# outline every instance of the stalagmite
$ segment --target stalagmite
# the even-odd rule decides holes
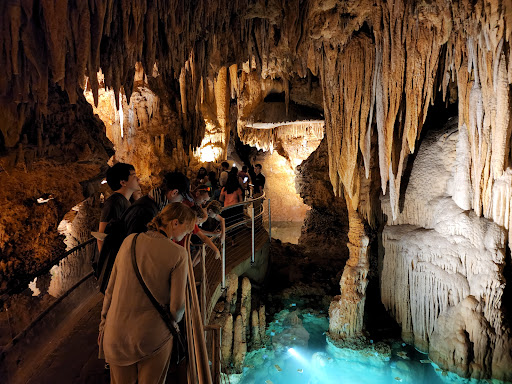
[[[228,274],[226,277],[226,283],[227,287],[226,294],[226,303],[228,304],[230,313],[233,314],[235,310],[236,306],[238,286],[238,276],[235,274]]]
[[[245,341],[245,329],[243,328],[242,319],[241,315],[238,315],[236,319],[234,330],[233,349],[233,363],[235,371],[239,373],[242,371],[243,364],[247,350],[247,345]]]
[[[233,343],[233,335],[234,331],[233,324],[233,316],[230,314],[228,314],[222,329],[221,355],[222,363],[223,367],[226,368],[230,365],[232,357],[233,349],[232,351]]]
[[[260,339],[262,343],[265,343],[266,339],[266,333],[265,335],[266,327],[266,323],[265,306],[260,306],[259,311],[259,325],[260,335]]]
[[[257,310],[253,310],[252,312],[251,321],[251,327],[252,333],[251,331],[252,339],[252,346],[253,348],[257,348],[259,347],[261,343],[260,334],[259,315]]]
[[[331,339],[343,342],[362,335],[364,310],[366,295],[366,288],[368,283],[367,276],[369,268],[369,258],[368,251],[369,239],[365,232],[363,220],[358,213],[350,208],[350,202],[347,201],[350,225],[348,246],[350,255],[343,272],[340,282],[341,295],[334,298],[329,307],[329,335]]]
[[[246,333],[244,336],[244,341],[246,340],[245,336],[250,334],[250,326],[251,304],[251,284],[249,278],[244,277],[242,283],[241,307],[242,323]]]

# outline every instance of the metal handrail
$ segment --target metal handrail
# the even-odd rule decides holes
[[[263,201],[265,198],[266,196],[264,191],[262,195],[257,197],[258,198],[251,198],[239,203],[234,204],[227,207],[223,207],[222,211],[230,209],[238,206],[247,205],[251,203],[256,201],[261,200]]]
[[[1,293],[0,298],[0,302],[5,301],[10,295],[19,293],[26,289],[28,284],[38,277],[44,274],[49,272],[53,267],[68,256],[74,253],[92,243],[97,239],[91,238],[82,243],[65,252],[61,255],[40,269],[36,272],[24,278],[14,286],[6,289]]]

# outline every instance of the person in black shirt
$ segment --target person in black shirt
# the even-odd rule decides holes
[[[144,196],[136,201],[125,213],[123,218],[126,228],[126,232],[125,236],[135,233],[147,232],[147,224],[168,204],[172,202],[182,202],[184,197],[189,193],[190,187],[190,181],[182,172],[168,172],[164,177],[162,184],[158,187],[151,190],[148,195]]]
[[[158,187],[151,190],[149,194],[140,198],[127,209],[119,220],[115,221],[111,224],[111,230],[105,241],[103,248],[99,255],[98,260],[93,266],[101,292],[105,292],[109,281],[111,272],[118,252],[124,239],[129,235],[133,233],[147,232],[147,224],[168,204],[172,202],[182,202],[184,195],[188,194],[190,185],[188,178],[180,172],[172,172],[165,175],[162,184]]]
[[[265,177],[261,172],[262,168],[261,164],[256,164],[254,168],[254,176],[252,180],[254,187],[254,197],[258,197],[259,196],[263,193],[265,184]]]
[[[125,211],[130,207],[130,199],[133,193],[140,190],[139,181],[134,166],[130,164],[122,163],[117,163],[107,170],[106,179],[109,186],[114,192],[105,202],[101,214],[98,232],[103,233],[108,232],[107,228],[108,224],[120,219]],[[101,252],[103,241],[98,239],[98,248]]]

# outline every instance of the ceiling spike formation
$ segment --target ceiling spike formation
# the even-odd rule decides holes
[[[440,89],[446,95],[457,88],[460,129],[467,129],[471,153],[472,207],[477,214],[492,217],[494,209],[492,199],[493,182],[503,174],[510,161],[510,85],[512,81],[511,47],[512,3],[501,0],[477,0],[414,2],[402,0],[392,1],[242,0],[220,3],[203,0],[116,1],[112,0],[11,0],[0,2],[0,61],[4,74],[0,79],[1,108],[17,114],[20,122],[27,107],[44,114],[48,98],[48,85],[55,83],[66,91],[71,103],[75,102],[77,87],[83,87],[87,75],[96,103],[98,91],[97,71],[101,68],[105,76],[104,86],[114,89],[116,96],[122,88],[129,101],[136,63],[141,62],[146,73],[152,73],[156,62],[159,76],[178,82],[182,114],[184,146],[199,147],[206,128],[201,105],[206,87],[214,85],[215,107],[225,120],[228,103],[223,95],[243,99],[244,79],[254,72],[264,81],[280,79],[287,106],[290,96],[288,82],[293,76],[306,77],[309,71],[320,78],[324,93],[324,104],[330,161],[330,177],[337,195],[347,194],[354,208],[358,209],[361,177],[369,177],[371,153],[376,150],[383,194],[389,193],[393,217],[397,216],[402,174],[409,154],[413,153],[430,105]],[[22,139],[19,125],[0,128],[9,149]],[[377,146],[371,149],[371,137],[378,135]],[[12,129],[18,132],[18,141],[13,138]]]

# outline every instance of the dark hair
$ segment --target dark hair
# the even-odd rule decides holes
[[[212,171],[208,173],[208,179],[210,182],[213,190],[215,190],[217,187],[217,180],[216,173],[213,171]]]
[[[243,165],[242,167],[242,171],[245,172],[247,172],[248,168],[246,165]]]
[[[117,191],[122,187],[120,183],[122,181],[128,181],[131,171],[136,171],[133,165],[125,163],[117,163],[107,170],[106,175],[106,179],[109,186],[113,191]]]
[[[221,166],[224,168],[229,168],[229,163],[225,161],[221,163]]]
[[[226,192],[229,194],[234,193],[237,189],[241,189],[239,184],[237,175],[233,173],[229,173],[227,181],[225,187]]]
[[[201,167],[198,172],[196,178],[199,179],[203,179],[206,175],[207,177],[207,173],[206,168],[202,167]]]
[[[230,171],[231,174],[238,175],[238,168],[234,166],[233,166]]]
[[[170,172],[165,174],[163,181],[160,187],[164,193],[177,189],[180,194],[185,195],[189,193],[190,189],[190,182],[188,178],[184,174],[180,172]]]
[[[261,164],[257,164],[256,163],[255,168],[257,167],[261,169],[262,167],[262,165]]]
[[[219,201],[215,200],[212,200],[211,202],[207,204],[206,209],[208,211],[210,210],[217,215],[218,215],[221,213],[222,209],[222,205]]]

